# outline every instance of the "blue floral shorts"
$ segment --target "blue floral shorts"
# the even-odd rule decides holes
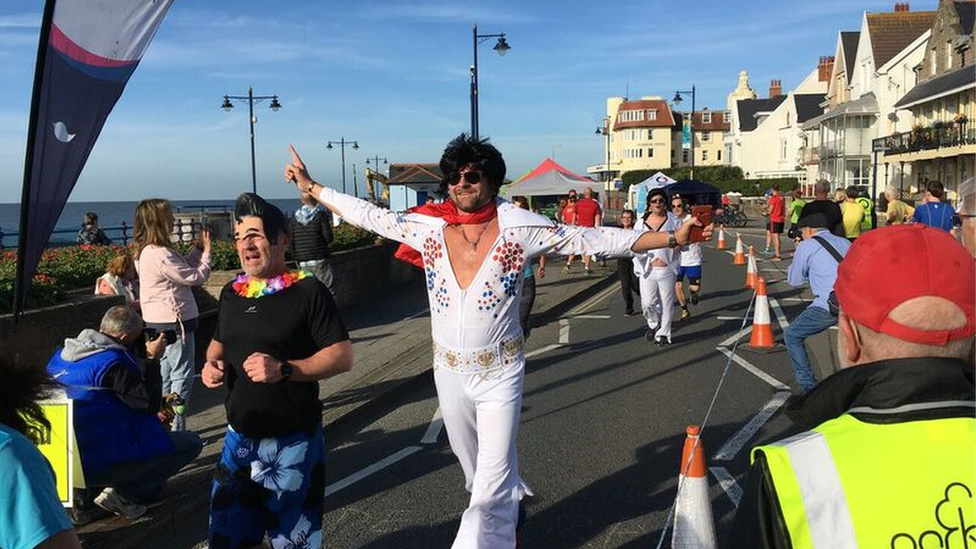
[[[301,433],[279,438],[250,439],[228,427],[222,454],[217,467],[211,496],[209,542],[210,549],[234,549],[259,545],[266,534],[274,549],[319,549],[322,545],[321,525],[324,503],[325,473],[325,444],[321,427],[311,436]]]

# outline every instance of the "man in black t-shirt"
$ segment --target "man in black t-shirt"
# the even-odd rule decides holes
[[[830,182],[822,179],[817,181],[814,188],[815,200],[808,203],[802,208],[799,219],[802,219],[812,214],[817,213],[824,215],[827,220],[827,229],[833,234],[839,236],[845,236],[843,224],[843,218],[840,206],[829,198],[830,188]]]
[[[352,364],[352,347],[329,290],[307,271],[287,271],[284,256],[289,244],[286,219],[280,210],[253,193],[244,193],[235,206],[235,240],[243,273],[222,289],[220,297],[217,325],[201,378],[208,388],[227,386],[225,404],[229,425],[212,492],[209,541],[211,549],[259,546],[266,535],[274,546],[297,545],[300,538],[313,547],[321,546],[321,522],[324,498],[324,439],[321,424],[322,406],[318,398],[318,381],[349,370]]]

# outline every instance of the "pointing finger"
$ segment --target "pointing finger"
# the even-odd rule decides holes
[[[304,165],[299,155],[293,146],[293,145],[289,144],[289,149],[292,156],[293,163],[300,168],[304,168]]]

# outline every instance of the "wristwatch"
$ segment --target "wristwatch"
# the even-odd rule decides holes
[[[679,245],[678,244],[674,231],[670,231],[666,234],[668,234],[668,240],[667,247],[672,248],[673,248]]]
[[[280,371],[281,377],[281,381],[288,380],[292,374],[294,370],[294,366],[290,362],[286,361],[282,361],[281,364]]]

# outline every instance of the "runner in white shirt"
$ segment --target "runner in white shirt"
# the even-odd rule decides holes
[[[699,295],[702,273],[702,254],[700,242],[680,247],[680,261],[676,276],[675,293],[682,311],[680,320],[690,318],[691,314],[688,308],[688,298],[684,292],[683,281],[686,276],[689,282],[689,288],[692,304],[697,305],[700,299]],[[681,197],[677,196],[671,198],[671,213],[676,216],[681,217],[683,221],[687,221],[691,216],[686,214],[687,206]]]
[[[634,258],[634,270],[640,285],[642,311],[648,326],[645,337],[648,341],[653,341],[662,347],[671,344],[671,328],[673,313],[674,296],[678,257],[673,248],[652,249]],[[647,192],[647,212],[642,222],[635,227],[634,231],[639,234],[643,233],[662,234],[678,230],[681,226],[681,219],[668,212],[667,195],[663,189],[657,188]]]
[[[417,259],[425,270],[430,307],[433,345],[434,375],[439,404],[451,447],[461,464],[471,498],[462,518],[453,548],[514,548],[522,498],[532,493],[519,474],[516,446],[524,373],[523,339],[518,314],[525,262],[549,252],[565,255],[594,251],[609,257],[634,255],[655,247],[675,246],[688,240],[690,228],[642,234],[606,227],[589,228],[559,225],[544,217],[518,208],[496,196],[506,173],[501,154],[487,142],[461,135],[449,144],[439,164],[444,175],[442,190],[449,190],[450,201],[419,208],[423,212],[402,215],[324,187],[313,181],[293,148],[293,162],[285,167],[285,178],[312,195],[346,221],[406,244],[421,253]]]

